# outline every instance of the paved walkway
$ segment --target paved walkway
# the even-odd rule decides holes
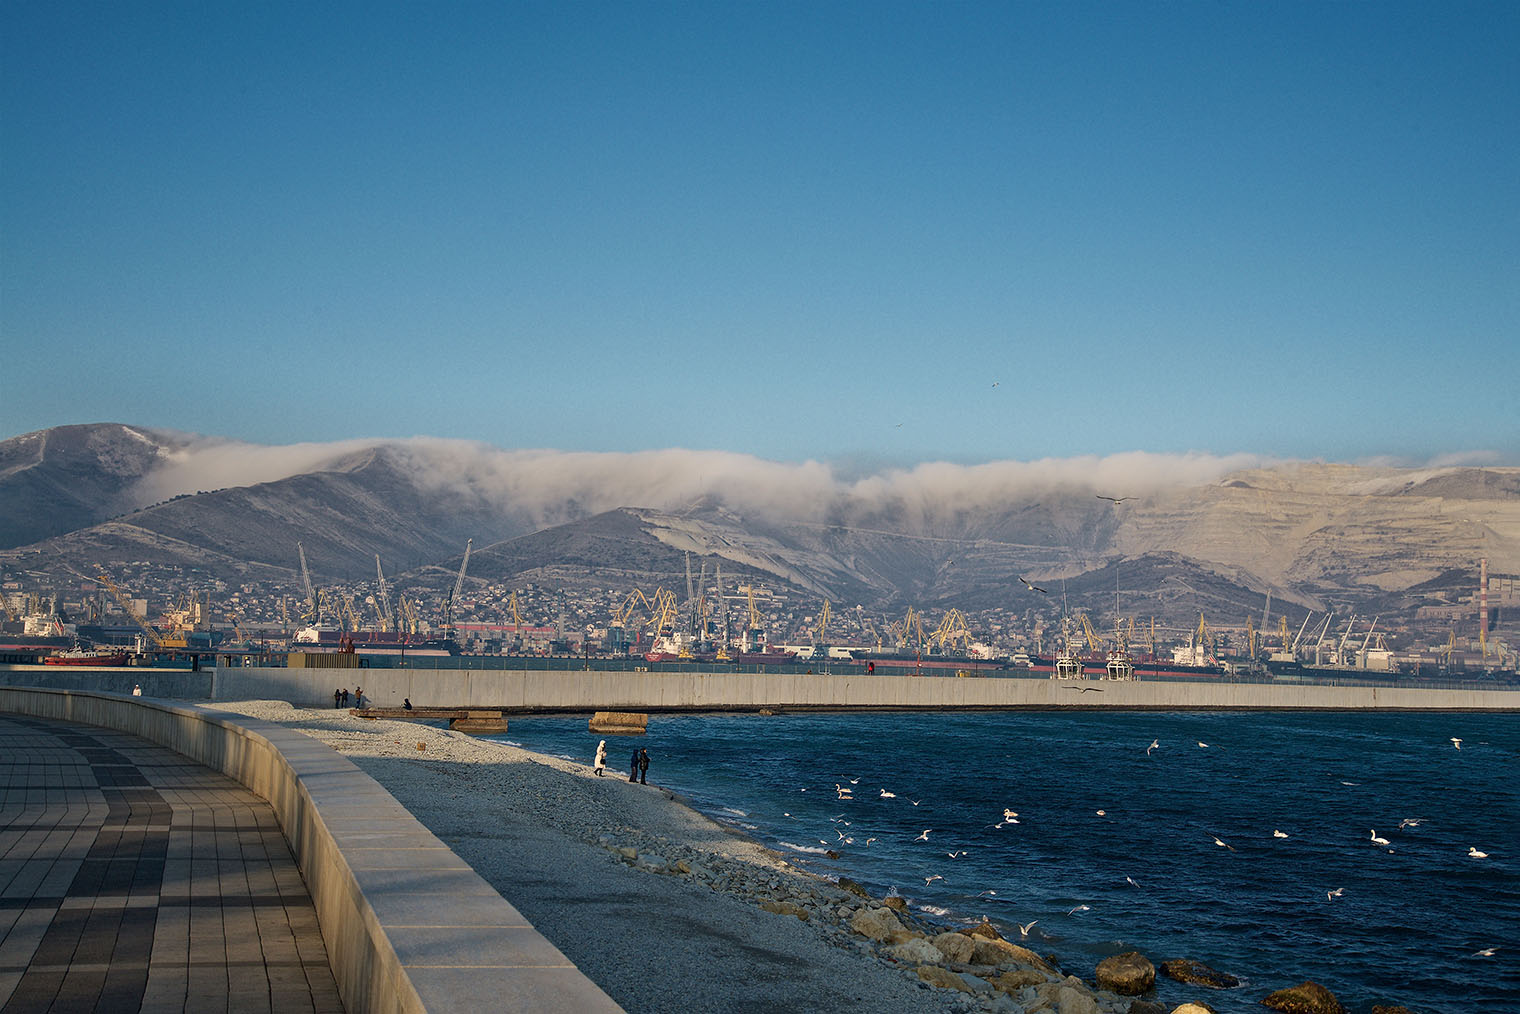
[[[339,1012],[343,1011],[309,895],[270,806],[233,780],[139,737],[89,726],[0,714],[0,1012],[66,1012]]]

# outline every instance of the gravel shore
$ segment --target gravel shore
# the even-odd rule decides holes
[[[600,779],[586,766],[423,724],[358,719],[344,711],[300,709],[279,701],[219,703],[219,708],[293,727],[333,747],[371,775],[494,887],[593,980],[629,1012],[680,1012],[684,1014],[791,1011],[942,1012],[1064,1010],[1077,982],[1054,977],[1038,995],[931,987],[916,974],[917,963],[851,929],[852,916],[881,905],[788,864],[782,856],[719,826],[661,787],[632,784],[612,771]],[[1103,993],[1091,994],[1093,1011],[1124,1012],[1129,1002]],[[939,928],[909,925],[932,938]]]

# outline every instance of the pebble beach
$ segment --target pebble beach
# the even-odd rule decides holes
[[[219,708],[294,728],[329,745],[371,775],[531,921],[538,930],[627,1011],[693,1014],[752,1011],[969,1012],[1116,1014],[1131,1011],[1131,1000],[1061,973],[1052,963],[1015,943],[922,922],[884,898],[873,898],[848,881],[838,883],[790,865],[782,856],[717,824],[659,785],[635,785],[611,766],[602,778],[584,765],[421,723],[365,720],[336,709],[300,709],[278,700],[220,703]]]

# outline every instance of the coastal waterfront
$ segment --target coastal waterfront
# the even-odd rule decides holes
[[[1418,1011],[1498,1010],[1520,1005],[1520,967],[1510,942],[1520,919],[1520,872],[1511,844],[1520,795],[1511,779],[1520,755],[1520,728],[1510,716],[1398,714],[984,714],[657,716],[637,744],[650,750],[652,779],[687,796],[702,810],[823,873],[848,875],[880,893],[895,888],[923,913],[961,923],[989,916],[1014,940],[1020,924],[1037,920],[1026,943],[1084,977],[1106,955],[1136,948],[1155,960],[1197,958],[1247,981],[1225,994],[1157,981],[1160,1000],[1204,999],[1221,1012],[1256,1010],[1266,992],[1311,978],[1329,987],[1355,1012],[1377,1003],[1403,1003]],[[594,743],[581,717],[517,719],[505,739],[588,763]],[[636,741],[609,739],[613,770]]]

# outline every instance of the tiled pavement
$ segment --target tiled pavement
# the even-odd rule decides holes
[[[141,738],[97,727],[0,714],[0,1013],[43,1012],[336,1012],[343,1010],[308,893],[270,806],[233,780]]]

